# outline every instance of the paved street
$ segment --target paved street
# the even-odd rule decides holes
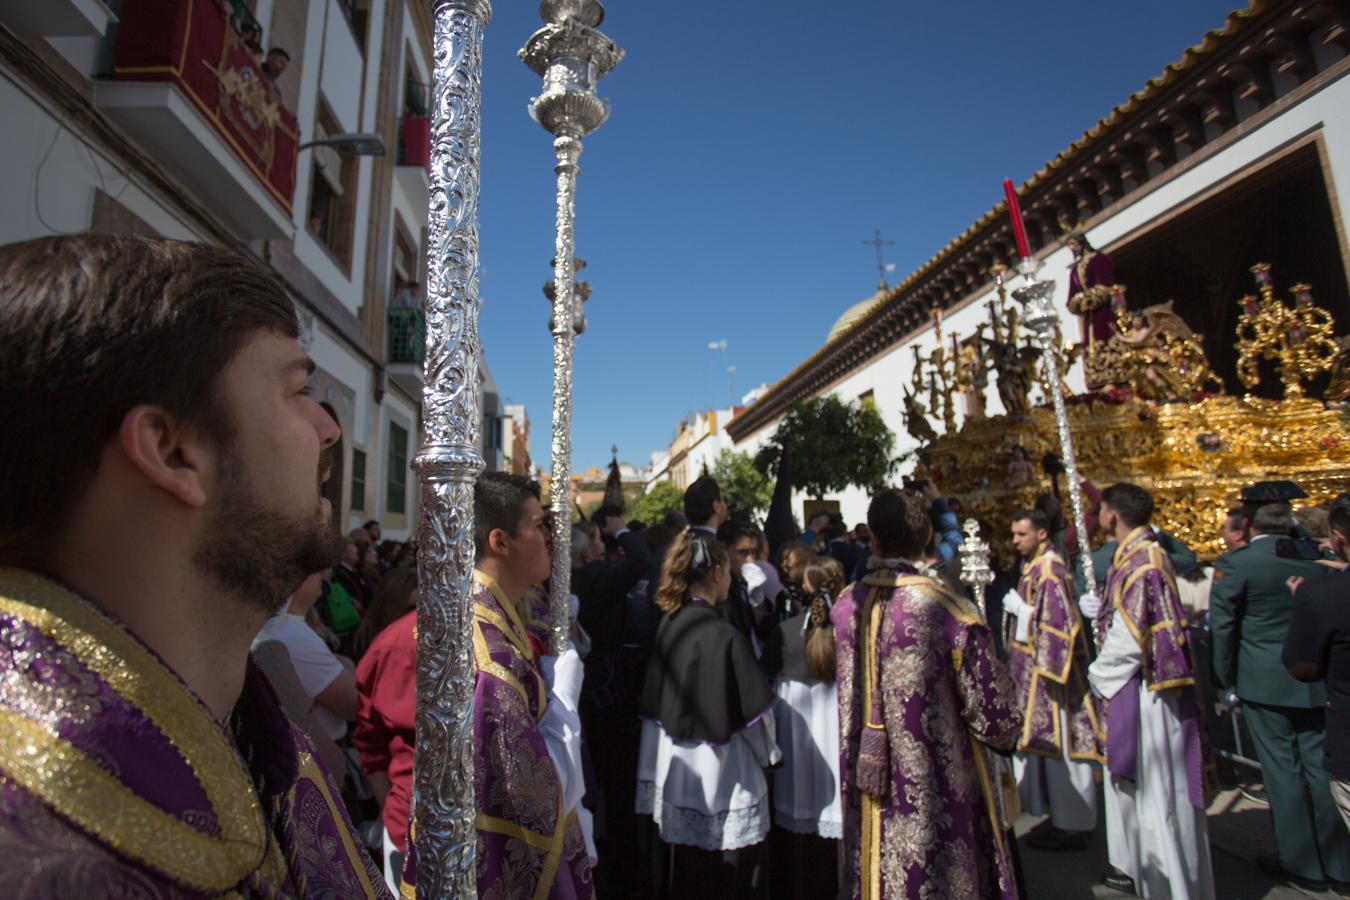
[[[1209,808],[1209,823],[1217,897],[1221,900],[1302,900],[1310,896],[1337,900],[1334,892],[1308,894],[1295,888],[1274,884],[1259,871],[1255,863],[1257,857],[1274,855],[1274,838],[1271,818],[1266,807],[1242,797],[1235,788],[1218,795]],[[1030,900],[1085,900],[1089,898],[1119,898],[1127,896],[1097,883],[1107,866],[1104,826],[1100,822],[1088,850],[1079,852],[1047,852],[1035,850],[1018,841]],[[1016,831],[1020,839],[1044,817],[1024,816],[1017,821]]]

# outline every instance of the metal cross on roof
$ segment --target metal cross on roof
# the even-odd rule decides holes
[[[879,281],[878,286],[880,290],[884,290],[888,287],[885,277],[886,271],[892,271],[894,266],[885,263],[883,255],[883,246],[896,244],[895,240],[883,240],[880,235],[879,228],[874,233],[874,238],[870,240],[864,240],[862,244],[874,246],[879,274]]]

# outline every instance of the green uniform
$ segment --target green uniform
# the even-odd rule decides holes
[[[1234,690],[1242,700],[1274,818],[1280,865],[1288,872],[1312,880],[1350,880],[1350,838],[1334,804],[1322,761],[1325,691],[1322,682],[1302,683],[1289,676],[1280,658],[1294,603],[1285,581],[1295,575],[1311,582],[1328,576],[1331,570],[1313,561],[1297,558],[1291,539],[1272,535],[1256,537],[1247,547],[1235,549],[1216,560],[1210,612],[1213,675],[1218,686]]]

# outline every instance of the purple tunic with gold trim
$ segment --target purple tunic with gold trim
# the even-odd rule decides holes
[[[1014,685],[994,653],[989,631],[973,604],[949,592],[937,580],[903,568],[875,571],[842,593],[830,615],[836,627],[847,890],[852,898],[1015,898],[1017,894],[1005,840],[1002,801],[990,748],[1012,749],[1022,724]]]
[[[1062,759],[1063,753],[1060,710],[1067,712],[1070,759],[1101,761],[1104,736],[1100,729],[1096,705],[1085,676],[1089,660],[1086,628],[1068,585],[1068,574],[1062,558],[1045,543],[1025,565],[1017,588],[1022,600],[1033,608],[1026,643],[1008,637],[1009,671],[1017,686],[1019,703],[1023,711],[1023,729],[1016,749]]]
[[[11,898],[198,898],[202,897],[387,898],[390,894],[355,835],[340,799],[306,736],[286,719],[270,684],[250,660],[243,690],[225,732],[198,698],[141,642],[85,600],[33,572],[0,569],[0,776],[0,883]]]
[[[1208,742],[1201,716],[1200,699],[1186,633],[1188,625],[1180,599],[1171,562],[1149,525],[1134,529],[1116,549],[1106,580],[1105,598],[1095,622],[1098,646],[1102,645],[1115,617],[1120,615],[1143,653],[1139,673],[1105,705],[1104,715],[1106,736],[1106,764],[1110,773],[1136,781],[1139,722],[1138,678],[1151,691],[1176,691],[1179,697],[1178,709],[1186,751],[1190,799],[1194,805],[1203,809],[1210,780]]]

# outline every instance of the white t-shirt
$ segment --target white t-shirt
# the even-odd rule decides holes
[[[328,687],[343,673],[343,664],[323,640],[307,623],[303,617],[283,611],[267,621],[258,635],[257,641],[277,640],[285,646],[299,681],[312,701]],[[312,706],[312,712],[317,722],[333,740],[340,740],[347,732],[347,723],[323,706]]]

